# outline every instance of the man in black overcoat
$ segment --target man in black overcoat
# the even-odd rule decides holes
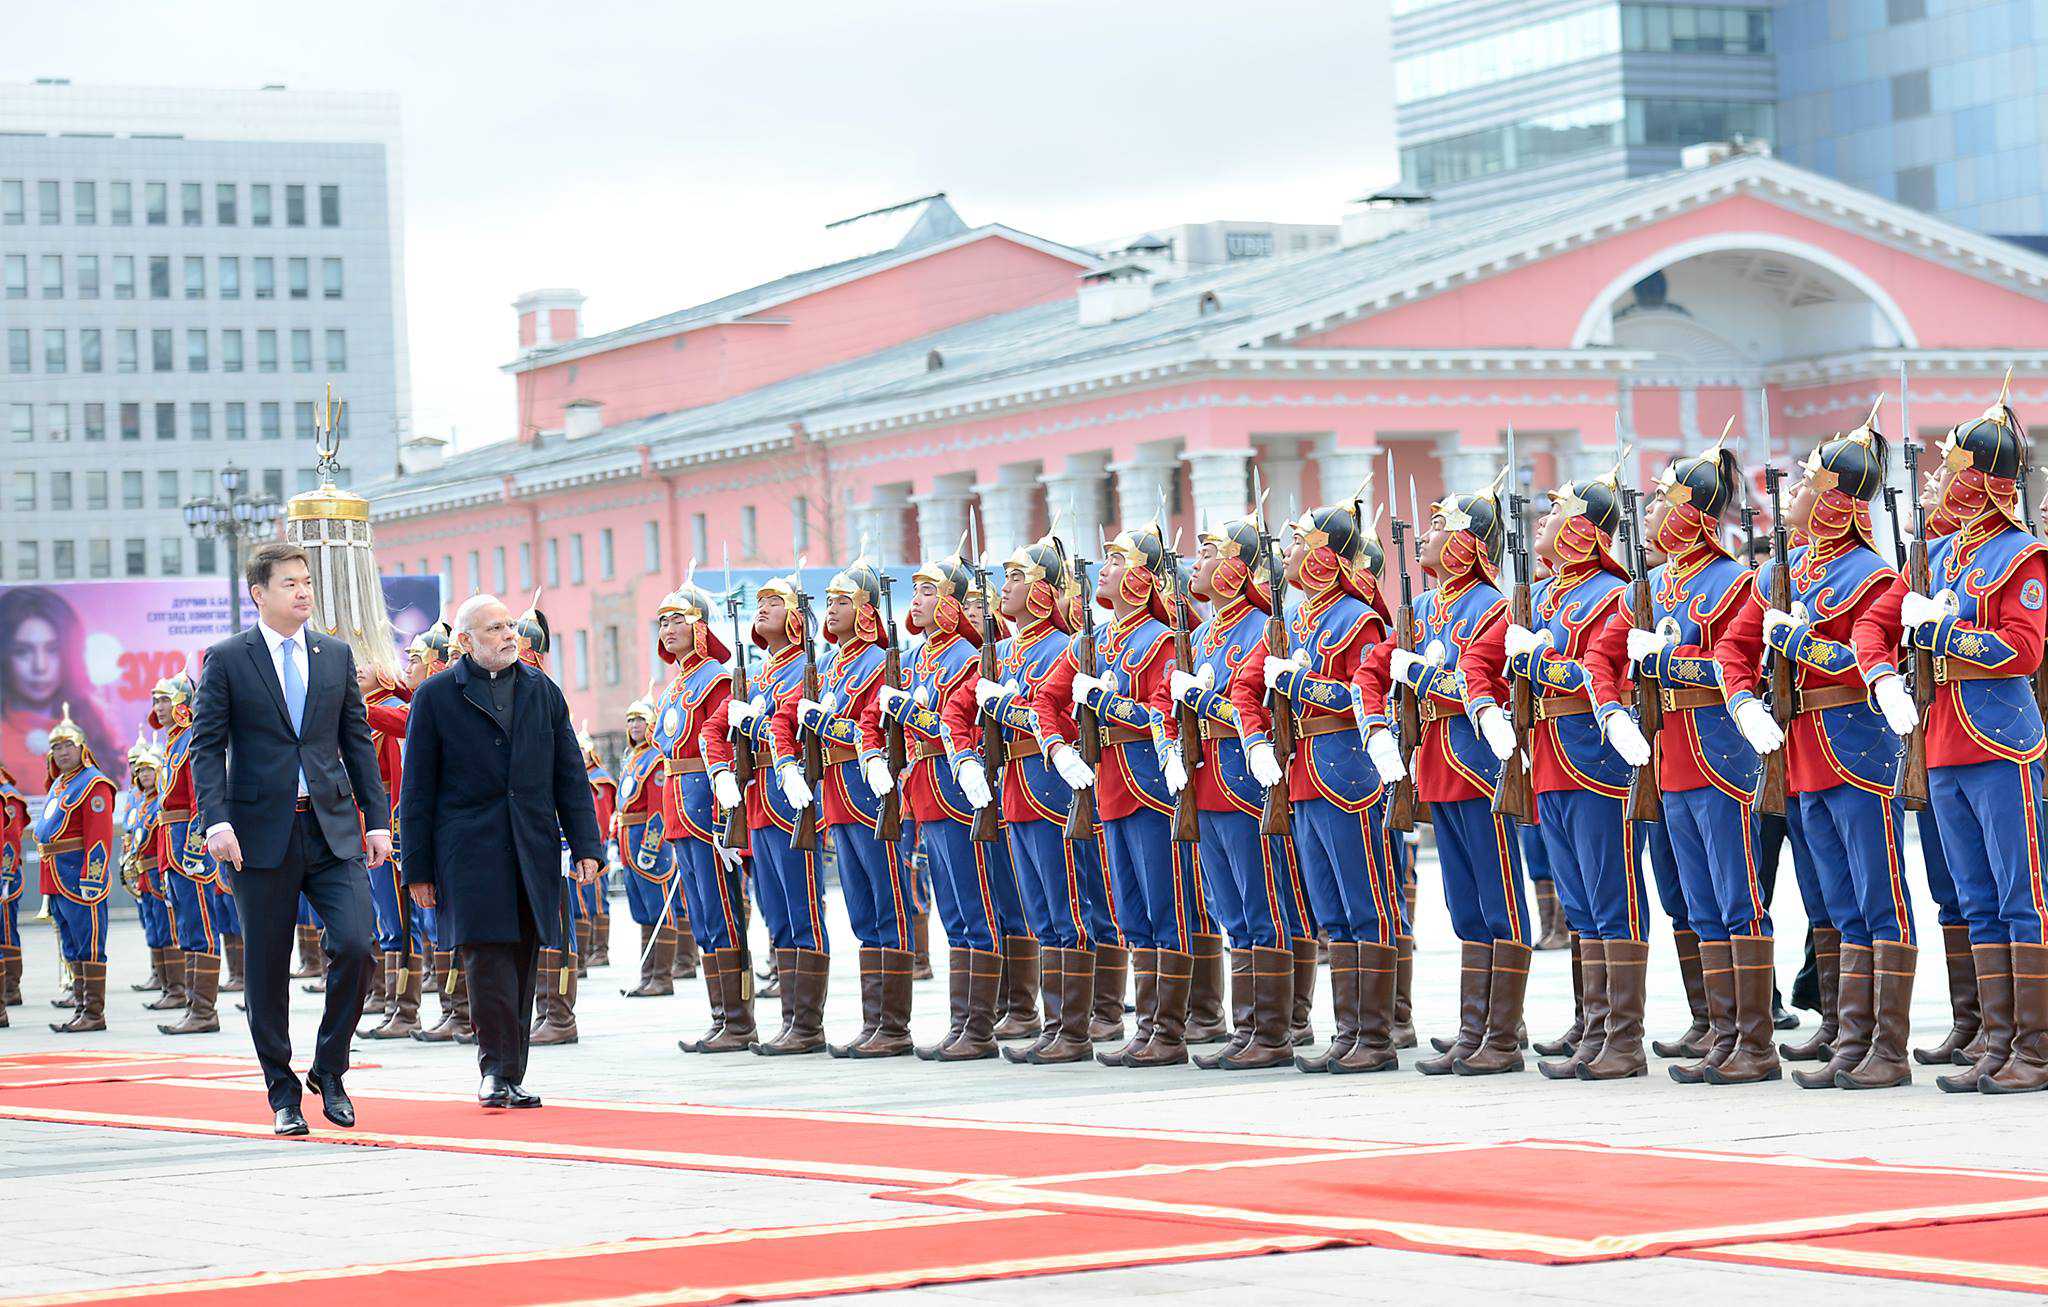
[[[534,965],[537,948],[560,935],[564,897],[560,850],[566,840],[578,882],[593,882],[602,871],[603,847],[582,756],[563,694],[553,680],[520,661],[514,620],[501,601],[477,595],[457,610],[458,661],[422,684],[412,698],[400,808],[404,877],[415,904],[437,910],[444,941],[460,953],[468,982],[482,1078],[478,1098],[485,1107],[537,1107],[541,1101],[523,1088],[534,999]]]

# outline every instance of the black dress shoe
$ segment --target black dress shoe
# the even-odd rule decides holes
[[[307,1088],[322,1098],[324,1116],[335,1125],[351,1129],[357,1122],[352,1102],[342,1085],[340,1077],[309,1072],[306,1080]]]
[[[507,1108],[512,1106],[512,1086],[501,1077],[494,1075],[486,1075],[480,1085],[477,1097],[479,1105],[486,1108]]]
[[[539,1096],[525,1090],[523,1086],[515,1083],[507,1086],[509,1106],[516,1109],[538,1108],[543,1104]]]
[[[299,1107],[291,1106],[277,1109],[275,1113],[274,1134],[281,1136],[304,1136],[310,1133],[308,1125]]]

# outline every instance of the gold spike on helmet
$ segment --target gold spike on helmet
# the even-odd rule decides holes
[[[163,761],[148,737],[139,730],[136,741],[129,751],[127,757],[131,772],[136,768],[145,766],[161,772],[163,768]]]
[[[68,741],[77,745],[83,750],[89,747],[87,739],[82,729],[71,717],[68,701],[62,704],[62,716],[60,722],[51,728],[48,734],[48,743],[52,746],[60,742]]]

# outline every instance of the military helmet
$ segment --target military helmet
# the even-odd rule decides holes
[[[1888,450],[1886,439],[1875,428],[1878,409],[1873,407],[1870,417],[1857,429],[1826,441],[1813,450],[1803,465],[1807,479],[1820,492],[1837,492],[1867,504],[1874,500],[1885,484]]]
[[[538,668],[551,648],[551,630],[547,619],[537,606],[542,592],[537,590],[528,609],[513,622],[518,638],[520,659]]]
[[[1350,507],[1346,505],[1314,508],[1307,511],[1291,525],[1294,531],[1310,549],[1328,548],[1340,558],[1352,563],[1359,559],[1363,536],[1358,520]]]
[[[1120,554],[1128,566],[1140,568],[1157,576],[1164,575],[1164,563],[1167,551],[1162,528],[1156,524],[1132,530],[1127,528],[1107,543],[1106,552]]]
[[[1483,493],[1464,493],[1447,495],[1432,506],[1432,515],[1442,518],[1446,530],[1468,534],[1480,543],[1486,558],[1496,563],[1500,560],[1505,544],[1505,522],[1496,490],[1490,489]]]
[[[934,585],[942,598],[963,600],[975,584],[970,565],[958,554],[928,561],[913,574],[913,582],[928,582]]]
[[[1249,516],[1225,522],[1221,527],[1199,533],[1198,542],[1214,545],[1222,557],[1239,560],[1248,568],[1256,570],[1264,562],[1265,544],[1257,522]]]
[[[1071,570],[1063,550],[1052,536],[1048,536],[1018,549],[1004,563],[1005,573],[1014,570],[1021,573],[1029,582],[1049,584],[1056,593],[1063,592],[1069,583]]]
[[[1722,517],[1741,489],[1741,469],[1735,453],[1718,442],[1702,455],[1678,457],[1666,470],[1660,480],[1660,488],[1667,501],[1676,506],[1689,507],[1705,518],[1716,519]]]
[[[1951,470],[1974,470],[1990,477],[2013,481],[2020,477],[2024,461],[2024,445],[2027,435],[2016,414],[2001,396],[2000,400],[1977,418],[1958,425],[1949,431],[1939,450]]]
[[[457,651],[453,635],[446,621],[441,620],[417,634],[407,647],[407,656],[416,658],[431,672],[442,670],[455,658]]]
[[[855,560],[835,575],[825,587],[826,596],[839,595],[851,599],[856,605],[879,606],[883,588],[880,574],[875,566],[863,557]]]
[[[1613,477],[1568,481],[1549,493],[1549,497],[1561,516],[1568,518],[1584,518],[1600,535],[1611,536],[1619,529],[1622,516],[1621,498]]]
[[[654,705],[644,698],[633,700],[626,709],[624,715],[626,721],[638,720],[651,727],[657,716]]]

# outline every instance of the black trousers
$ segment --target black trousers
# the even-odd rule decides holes
[[[460,947],[461,964],[467,973],[472,1023],[477,1039],[479,1071],[482,1076],[498,1076],[514,1085],[522,1083],[526,1072],[536,983],[535,962],[540,943],[539,931],[522,885],[517,891],[520,939],[510,942],[466,943]]]
[[[323,924],[323,945],[330,961],[325,1001],[311,1069],[338,1076],[349,1069],[350,1044],[360,1020],[368,981],[372,942],[372,910],[364,859],[336,859],[312,811],[297,812],[280,866],[231,872],[233,894],[245,935],[247,1017],[273,1110],[300,1103],[301,1085],[290,1066],[289,985],[300,895],[306,896]]]

